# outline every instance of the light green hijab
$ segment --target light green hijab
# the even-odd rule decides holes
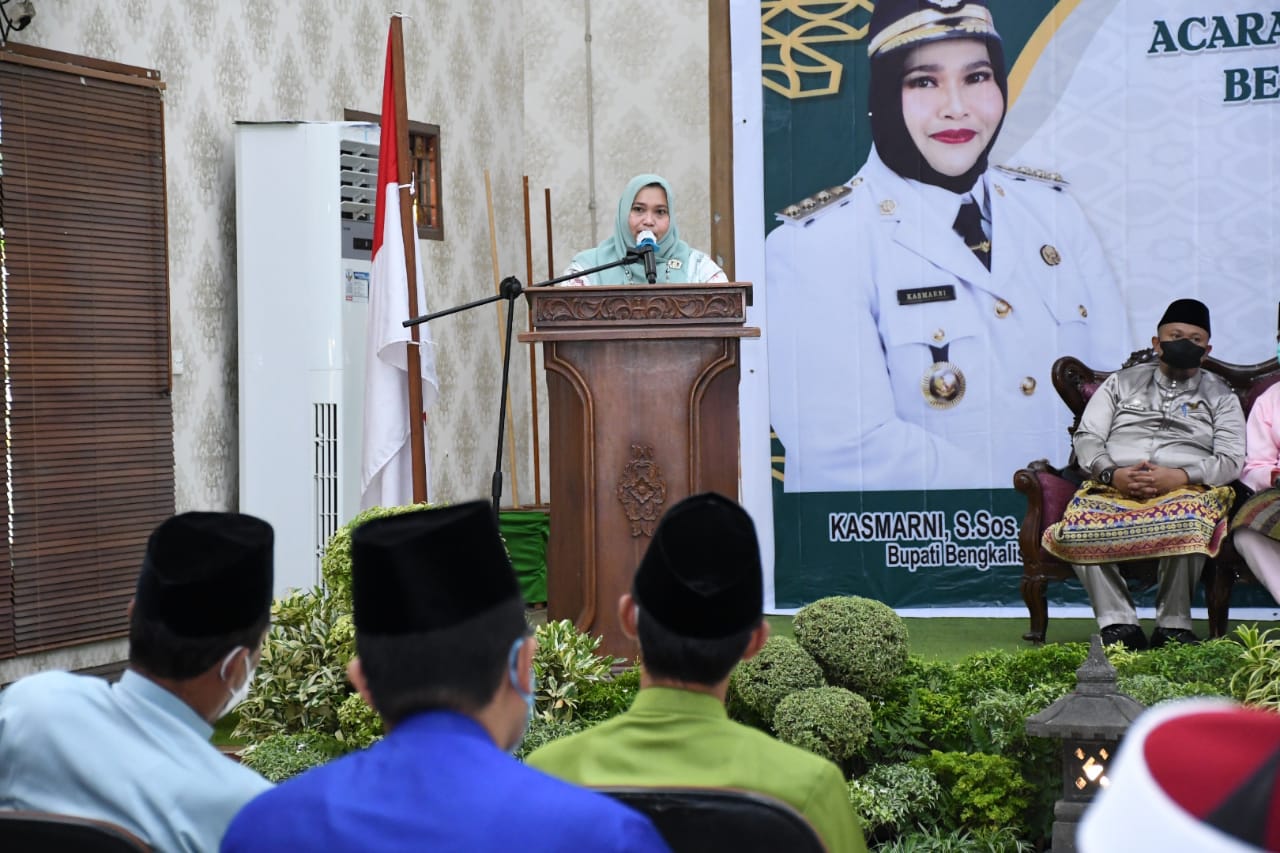
[[[646,186],[655,185],[661,187],[666,194],[670,223],[668,231],[658,243],[655,258],[657,262],[657,283],[688,282],[692,248],[679,237],[672,191],[666,179],[654,174],[640,174],[629,181],[618,202],[614,233],[596,247],[579,253],[572,260],[584,269],[619,260],[634,247],[634,238],[629,227],[630,210],[637,194]],[[587,284],[647,284],[642,261],[631,264],[594,273],[586,277]],[[676,261],[674,268],[670,261]]]

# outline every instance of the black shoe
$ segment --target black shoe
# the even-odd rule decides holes
[[[1158,626],[1153,632],[1150,644],[1152,648],[1158,648],[1170,643],[1177,643],[1190,645],[1199,644],[1200,640],[1190,629],[1167,628]]]
[[[1106,626],[1101,631],[1101,640],[1104,645],[1120,644],[1130,651],[1141,651],[1148,647],[1147,638],[1139,625],[1118,623]]]

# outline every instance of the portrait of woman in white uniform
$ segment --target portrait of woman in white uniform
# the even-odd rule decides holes
[[[1044,171],[988,165],[1008,107],[1007,73],[1001,40],[986,3],[961,0],[881,0],[872,15],[866,43],[870,61],[869,102],[873,147],[863,167],[849,181],[783,209],[766,245],[766,292],[771,422],[785,451],[784,487],[789,493],[1010,488],[1013,472],[1039,457],[1062,465],[1069,454],[1069,413],[1051,386],[1050,369],[1056,357],[1073,354],[1092,366],[1117,368],[1132,350],[1122,298],[1095,234],[1062,178]]]

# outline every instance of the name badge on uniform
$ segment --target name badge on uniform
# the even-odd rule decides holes
[[[939,285],[939,286],[909,289],[897,289],[897,296],[898,304],[904,306],[956,300],[955,285]]]

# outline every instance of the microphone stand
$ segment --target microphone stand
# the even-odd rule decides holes
[[[495,520],[499,514],[503,482],[501,469],[508,388],[515,299],[525,291],[525,287],[515,276],[509,276],[500,281],[498,294],[417,317],[402,322],[403,327],[409,327],[505,299],[508,303],[498,422],[497,451],[494,471],[491,482],[491,494]],[[651,246],[643,249],[630,250],[619,260],[532,284],[529,288],[538,288],[550,286],[572,279],[640,261],[646,253],[652,254]]]

